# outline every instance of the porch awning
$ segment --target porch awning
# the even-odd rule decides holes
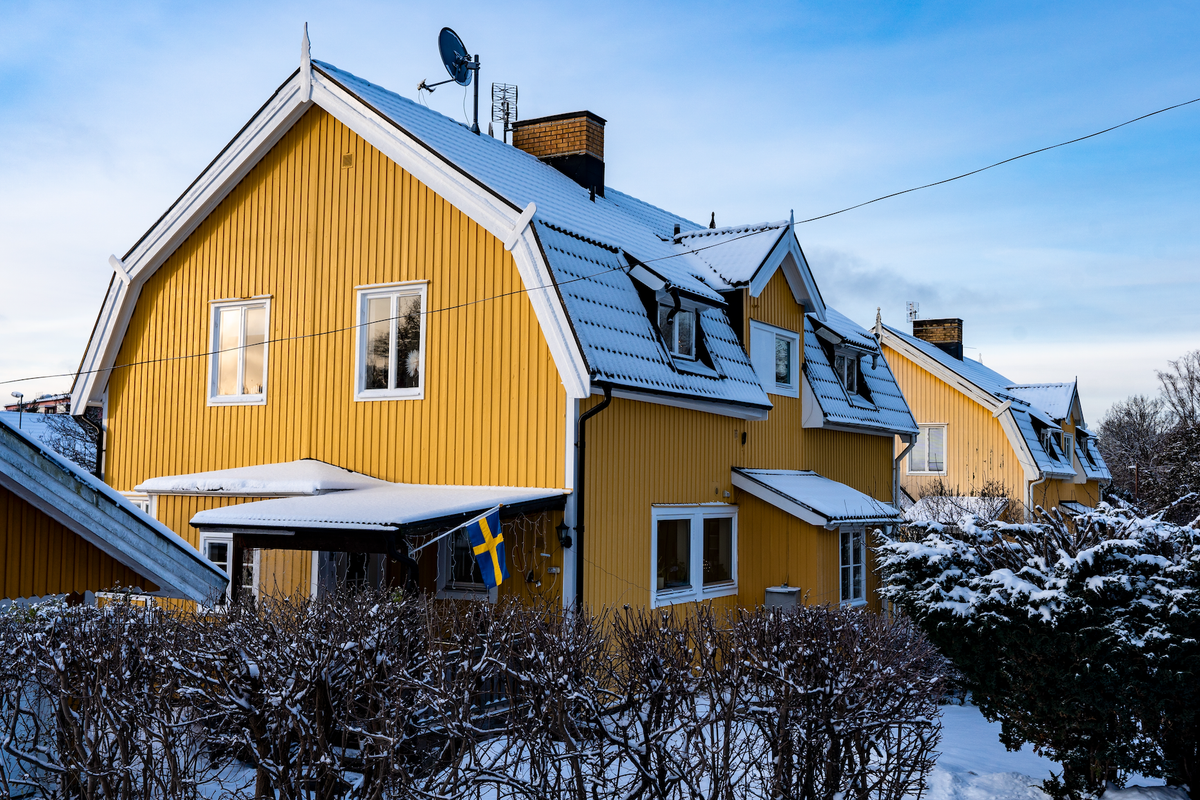
[[[844,525],[889,524],[901,520],[902,514],[890,504],[875,499],[851,487],[824,477],[815,472],[802,470],[775,470],[732,468],[732,482],[734,486],[808,523],[832,529]]]
[[[337,549],[308,546],[309,540],[330,538],[320,534],[358,534],[357,539],[365,546],[382,535],[420,533],[453,526],[498,505],[505,516],[563,507],[568,489],[545,488],[384,483],[379,486],[306,496],[285,497],[204,510],[190,519],[193,526],[204,530],[233,532],[238,534],[271,536],[272,547],[306,549]]]

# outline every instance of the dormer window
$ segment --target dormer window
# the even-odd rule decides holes
[[[834,370],[840,382],[849,394],[858,394],[858,355],[843,352],[835,355],[834,364]]]
[[[658,304],[658,326],[669,351],[673,355],[691,359],[696,357],[695,336],[696,338],[695,311],[683,309],[676,310],[672,305]]]

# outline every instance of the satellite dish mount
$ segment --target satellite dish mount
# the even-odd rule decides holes
[[[480,134],[478,122],[479,92],[479,76],[480,62],[479,55],[469,55],[460,37],[451,28],[445,27],[439,32],[438,43],[441,58],[450,78],[443,81],[430,84],[423,80],[418,86],[418,91],[424,90],[432,93],[437,86],[453,82],[465,87],[474,81],[474,115],[471,129],[474,134]]]

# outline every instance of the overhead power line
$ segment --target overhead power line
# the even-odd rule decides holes
[[[955,176],[891,193],[828,213],[796,221],[795,226],[825,219],[892,198],[957,181],[1018,160],[1093,138],[1163,113],[1200,102],[1200,97],[1150,112],[1126,121],[1089,134],[1013,156]],[[206,357],[243,348],[243,346],[132,362],[100,369],[24,377],[0,381],[0,385],[101,373],[137,366]],[[490,301],[538,290],[547,290],[582,280],[586,280],[614,271],[625,271],[628,267],[614,267],[563,281],[557,281],[549,286],[524,288],[437,309],[421,312],[427,315],[455,310]],[[266,346],[351,331],[371,323],[360,323],[352,326],[263,341]],[[760,232],[751,231],[715,243],[639,262],[645,264],[668,260],[726,244]],[[390,318],[373,322],[392,321],[398,318]]]

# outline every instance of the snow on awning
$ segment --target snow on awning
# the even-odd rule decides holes
[[[568,491],[563,489],[483,486],[461,486],[391,483],[381,482],[380,486],[308,496],[284,497],[201,511],[192,518],[191,524],[197,528],[275,531],[282,532],[299,529],[330,529],[346,531],[395,532],[410,526],[429,527],[443,521],[453,525],[453,520],[485,511],[496,506],[530,509],[561,504]]]
[[[1082,515],[1096,510],[1076,501],[1061,501],[1059,504],[1063,509],[1069,512],[1073,515]]]
[[[313,459],[303,459],[295,461],[154,478],[139,484],[134,490],[151,494],[191,495],[204,494],[218,494],[263,497],[285,497],[303,495],[320,495],[325,493],[388,486],[388,482]]]
[[[732,468],[732,482],[734,486],[810,524],[833,528],[841,525],[891,523],[901,520],[901,513],[890,504],[875,499],[853,488],[824,477],[815,472],[802,470],[776,470]]]

